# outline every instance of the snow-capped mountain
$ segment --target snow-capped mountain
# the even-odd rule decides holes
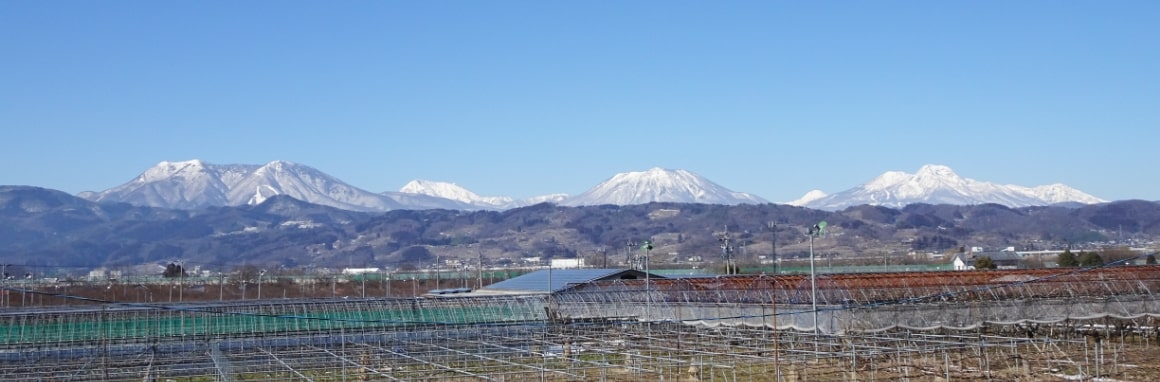
[[[517,203],[520,206],[528,206],[543,203],[562,204],[570,195],[563,193],[557,193],[555,194],[551,194],[536,196],[518,200]]]
[[[264,165],[210,164],[197,159],[178,162],[163,161],[127,183],[101,192],[84,192],[77,195],[82,198],[98,202],[123,202],[136,205],[180,209],[197,209],[216,206],[256,205],[275,195],[285,195],[309,203],[356,211],[386,211],[398,209],[448,209],[459,210],[504,209],[536,203],[527,201],[516,201],[503,197],[482,197],[451,183],[416,181],[410,183],[400,192],[373,193],[353,186],[311,167],[287,161],[273,161]],[[557,201],[560,197],[552,196],[546,200]]]
[[[970,205],[974,204],[993,203],[1014,207],[1036,206],[1070,202],[1088,204],[1101,203],[1105,201],[1062,184],[1055,184],[1030,188],[1016,185],[1002,185],[960,177],[950,167],[939,165],[925,165],[914,174],[897,171],[887,172],[865,184],[845,191],[810,200],[810,194],[790,204],[825,210],[837,210],[852,206],[867,204],[898,208],[914,203]]]
[[[405,193],[425,195],[443,198],[457,201],[472,205],[476,205],[487,208],[496,209],[510,208],[515,204],[515,200],[509,197],[488,197],[480,196],[454,183],[423,180],[413,180],[402,187],[398,192]]]
[[[760,204],[768,202],[760,198],[746,193],[732,191],[689,171],[654,168],[646,171],[621,173],[577,196],[564,200],[561,204],[569,206],[598,205],[610,204],[619,205],[642,204],[652,202],[696,203],[729,205],[744,204]]]
[[[195,160],[176,162],[163,161],[125,184],[100,192],[83,192],[78,197],[98,202],[122,202],[136,205],[180,209],[196,209],[218,206],[256,205],[274,196],[283,195],[309,203],[356,211],[384,211],[402,209],[502,210],[543,203],[549,203],[572,206],[611,204],[626,205],[659,202],[720,204],[726,205],[768,203],[761,198],[745,193],[732,191],[688,171],[656,168],[641,172],[620,173],[575,198],[564,194],[553,194],[521,199],[499,196],[481,196],[454,183],[419,180],[410,181],[397,192],[375,193],[360,189],[311,167],[287,161],[273,161],[264,165],[231,164],[226,166]]]
[[[825,192],[816,189],[808,192],[804,195],[798,199],[789,202],[783,203],[786,204],[796,206],[803,206],[809,203],[822,198],[828,196]]]
[[[425,180],[413,180],[402,187],[398,193],[422,195],[446,199],[462,203],[470,207],[466,209],[484,209],[499,210],[515,208],[542,203],[558,203],[567,198],[568,194],[552,194],[517,200],[506,196],[481,196],[465,188],[454,183]]]
[[[124,202],[136,205],[182,209],[192,209],[210,206],[231,205],[227,193],[242,177],[260,167],[251,165],[212,165],[196,160],[173,162],[164,161],[147,170],[127,183],[101,192],[84,192],[77,196],[96,202]]]
[[[310,203],[357,211],[382,211],[408,207],[390,198],[351,186],[338,179],[307,166],[285,161],[274,161],[264,165],[215,165],[196,160],[179,162],[161,162],[127,183],[98,193],[88,192],[77,196],[99,202],[122,202],[137,205],[183,209],[195,209],[214,206],[257,204],[272,196],[285,195]]]
[[[356,211],[382,211],[399,208],[403,206],[392,200],[386,199],[377,194],[351,186],[334,177],[310,167],[286,161],[272,161],[241,177],[236,183],[232,184],[228,193],[230,205],[255,205],[274,195],[286,195],[305,202]]]

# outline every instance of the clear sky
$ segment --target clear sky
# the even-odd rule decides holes
[[[925,163],[949,165],[963,176],[992,182],[1030,186],[1062,182],[1104,199],[1160,198],[1160,1],[1011,1],[691,2],[666,0],[615,2],[572,1],[0,1],[0,185],[36,185],[74,193],[118,186],[159,162],[198,159],[219,164],[291,161],[306,164],[371,192],[395,191],[413,178],[455,182],[482,195],[524,197],[550,193],[578,194],[617,173],[659,167],[690,170],[726,187],[783,203],[816,188],[831,193],[851,188],[889,170],[913,172]]]

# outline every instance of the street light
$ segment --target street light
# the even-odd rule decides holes
[[[645,255],[643,261],[645,276],[646,308],[645,306],[645,319],[650,320],[651,293],[650,288],[649,258],[649,251],[654,248],[651,240],[644,240],[641,245],[645,252]]]
[[[808,229],[809,243],[810,269],[811,300],[812,304],[814,329],[815,336],[819,335],[818,316],[816,286],[816,276],[814,258],[814,246],[813,244],[815,236],[823,236],[827,225],[825,221],[819,223],[814,225]]]
[[[262,296],[261,295],[262,277],[266,274],[266,270],[263,269],[259,271],[257,281],[257,300],[261,300]]]
[[[184,276],[185,272],[184,265],[184,260],[182,259],[177,261],[179,265],[178,264],[179,272],[179,302],[183,300],[183,294]]]

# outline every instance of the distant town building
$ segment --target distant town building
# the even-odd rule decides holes
[[[969,270],[974,268],[972,263],[968,261],[968,255],[964,254],[957,254],[952,260],[953,269],[957,271],[965,270]]]
[[[102,267],[91,270],[88,275],[88,279],[91,281],[103,281],[111,279],[117,279],[122,277],[122,271],[118,270],[113,270]]]
[[[583,259],[579,258],[573,259],[550,259],[550,267],[556,269],[583,268],[585,264]]]
[[[372,273],[379,273],[380,269],[376,267],[374,268],[345,268],[342,270],[342,274],[347,275],[354,275]]]

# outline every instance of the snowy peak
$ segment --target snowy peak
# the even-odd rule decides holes
[[[808,192],[804,195],[798,199],[784,203],[793,206],[804,206],[813,201],[826,197],[827,195],[826,193],[820,190],[815,189]]]
[[[475,194],[453,183],[441,182],[417,179],[409,182],[402,187],[398,192],[418,194],[433,195],[447,191],[455,193],[465,192],[475,196]]]
[[[899,184],[909,181],[911,175],[907,173],[899,171],[888,171],[879,176],[862,186],[868,189],[885,189],[896,186]]]
[[[994,203],[1015,207],[1046,205],[1068,202],[1077,202],[1087,204],[1104,202],[1103,200],[1061,184],[1031,188],[1013,185],[1002,185],[961,177],[950,168],[942,165],[924,165],[914,174],[897,171],[889,171],[861,186],[828,196],[804,202],[802,206],[821,209],[834,210],[863,204],[899,207],[914,203],[969,205],[973,204]]]
[[[966,180],[958,175],[949,167],[938,165],[925,165],[919,169],[911,179],[912,182],[924,187],[936,187],[944,185],[949,186],[956,186],[965,184]]]
[[[929,164],[921,167],[916,173],[916,177],[928,177],[948,179],[961,179],[949,166]]]
[[[194,159],[189,161],[175,162],[162,161],[138,176],[134,181],[141,182],[148,182],[173,177],[185,177],[196,176],[199,174],[204,174],[206,170],[202,161]]]
[[[191,209],[209,205],[224,205],[228,203],[227,192],[230,186],[223,181],[222,170],[227,172],[233,168],[219,170],[199,160],[176,162],[163,161],[145,171],[130,181],[120,186],[97,193],[83,193],[79,196],[98,202],[124,202],[139,205],[185,209]]]
[[[517,206],[527,206],[544,203],[562,204],[570,195],[563,193],[557,193],[555,194],[551,194],[531,197],[519,200],[516,203]]]
[[[567,198],[568,194],[552,194],[532,197],[525,199],[516,200],[510,197],[502,196],[481,196],[465,188],[454,183],[425,180],[413,180],[402,187],[398,193],[426,196],[450,200],[462,204],[469,209],[486,209],[490,210],[515,208],[542,203],[559,203]]]
[[[1049,202],[1053,204],[1073,202],[1077,202],[1085,204],[1094,204],[1107,202],[1104,200],[1100,199],[1076,189],[1063,184],[1055,183],[1057,184],[1045,185],[1031,188],[1028,192],[1034,195],[1038,198]]]
[[[763,199],[749,194],[732,191],[689,171],[663,169],[659,167],[640,172],[619,173],[606,181],[575,197],[565,200],[562,204],[572,206],[613,204],[622,205],[643,204],[653,202],[696,203],[733,205],[738,204],[754,204],[767,203]]]
[[[918,195],[926,190],[944,187],[962,187],[967,183],[967,179],[961,177],[950,168],[942,165],[924,165],[914,174],[898,171],[888,171],[867,183],[863,187],[868,190],[879,190],[902,189]]]
[[[398,204],[377,194],[348,185],[340,180],[311,167],[287,161],[272,161],[254,170],[236,182],[227,193],[231,205],[250,204],[258,204],[275,195],[285,195],[306,202],[349,210],[364,211],[383,211],[398,207]]]
[[[472,205],[476,205],[486,208],[504,208],[510,206],[515,202],[511,197],[487,197],[481,196],[454,183],[423,180],[413,180],[402,187],[398,192],[425,195],[448,199]]]

